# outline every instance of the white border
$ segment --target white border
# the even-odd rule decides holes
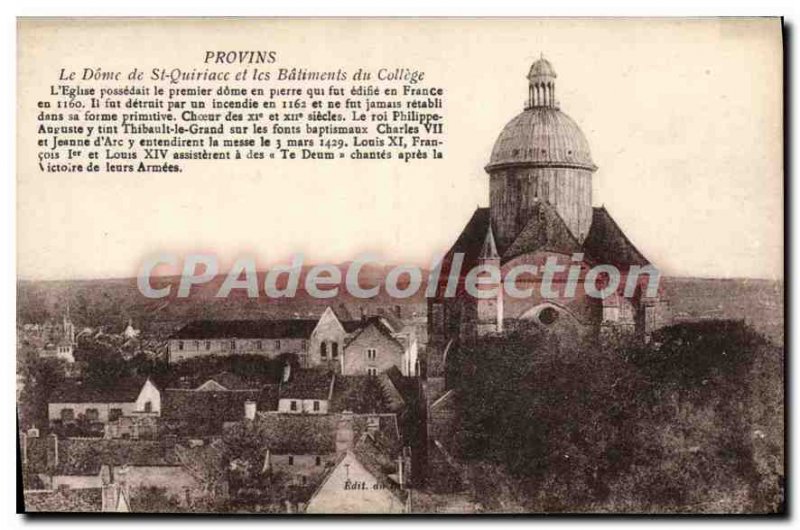
[[[0,183],[0,241],[3,247],[0,262],[0,337],[6,357],[2,365],[3,380],[8,384],[0,397],[2,403],[0,421],[4,428],[0,440],[3,468],[8,470],[2,500],[2,520],[6,527],[16,528],[24,525],[80,527],[118,525],[147,527],[154,529],[172,527],[254,525],[305,527],[322,524],[330,528],[344,528],[353,525],[395,525],[412,524],[417,528],[466,524],[489,527],[499,524],[549,526],[572,528],[588,524],[607,526],[648,524],[648,519],[563,519],[550,521],[539,519],[478,520],[474,519],[319,520],[191,518],[162,520],[144,519],[37,520],[33,522],[16,515],[15,469],[12,458],[15,453],[15,417],[11,403],[15,403],[15,330],[16,254],[15,241],[16,163],[16,16],[340,16],[607,16],[785,16],[788,25],[798,24],[798,3],[790,0],[729,1],[723,2],[684,0],[657,3],[628,0],[566,0],[522,4],[509,0],[443,2],[435,3],[430,0],[407,0],[403,2],[329,1],[318,0],[262,3],[240,0],[176,2],[166,1],[91,2],[84,0],[43,0],[26,2],[22,6],[3,1],[0,29],[2,52],[0,56],[0,115],[3,161]],[[761,526],[767,524],[786,525],[788,520],[743,519],[735,522],[730,519],[677,518],[679,519],[651,521],[658,526],[679,526],[687,530],[709,525]],[[790,507],[796,507],[798,487],[789,471]],[[795,313],[787,344],[795,344],[799,318]],[[792,465],[798,444],[794,437],[787,462]],[[796,408],[788,404],[789,426],[797,419]],[[792,247],[796,248],[800,237],[792,221]],[[796,134],[787,148],[796,154],[798,141]],[[791,199],[797,205],[800,193],[795,184]],[[797,380],[797,361],[788,377],[790,381]],[[797,53],[791,53],[791,71],[796,70]],[[791,301],[795,301],[796,289],[792,289]],[[795,44],[798,37],[796,26],[793,33]],[[791,277],[790,271],[785,271],[784,278]],[[790,96],[796,96],[796,84]]]

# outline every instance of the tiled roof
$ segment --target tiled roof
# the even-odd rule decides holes
[[[163,393],[161,415],[167,421],[182,421],[219,424],[226,421],[238,421],[244,416],[244,402],[249,401],[256,401],[258,410],[275,410],[277,406],[277,385],[266,385],[259,389],[254,389],[231,391],[203,391],[179,389],[166,389]]]
[[[287,338],[306,339],[310,337],[318,322],[318,319],[286,319],[282,320],[199,320],[188,323],[170,337],[176,339],[195,339],[199,340],[232,338],[247,339],[274,339]],[[358,321],[345,321],[341,323],[348,332],[358,327]]]
[[[581,251],[580,245],[571,233],[553,206],[543,201],[539,201],[533,204],[528,222],[511,244],[502,253],[503,263],[515,257],[537,251],[550,251],[568,255]]]
[[[650,263],[630,241],[604,207],[593,208],[592,224],[584,243],[584,249],[589,258],[598,263],[627,267],[633,265],[643,266]]]
[[[368,431],[370,418],[377,420],[377,428],[373,436],[380,439],[386,446],[396,450],[400,444],[396,416],[392,414],[328,414],[322,415],[284,414],[268,412],[258,414],[253,426],[260,440],[260,445],[276,454],[331,454],[336,452],[336,441],[337,429],[344,427],[350,422],[353,432],[353,439],[358,440],[361,435]]]
[[[174,453],[175,445],[166,442],[125,440],[87,439],[68,438],[58,440],[58,464],[53,474],[80,476],[97,475],[103,465],[158,466],[175,466],[179,465]]]
[[[207,378],[202,384],[212,380],[223,387],[228,390],[241,390],[258,389],[261,385],[251,382],[246,381],[241,377],[235,374],[228,372],[221,372]]]
[[[288,382],[280,385],[279,394],[280,399],[310,399],[325,400],[330,398],[331,382],[334,376],[332,372],[321,371],[314,369],[308,370],[297,370],[293,371]]]
[[[353,342],[366,330],[371,327],[373,327],[390,340],[398,345],[401,349],[405,349],[405,348],[394,335],[391,329],[388,327],[384,317],[377,317],[371,317],[361,324],[357,330],[347,339],[345,347],[346,347]]]
[[[102,488],[87,488],[85,489],[62,489],[51,491],[28,491],[24,493],[25,508],[26,512],[100,512],[102,508]]]
[[[74,382],[68,381],[53,390],[48,401],[52,403],[128,403],[136,400],[147,378],[143,377],[131,377],[108,382],[105,386],[90,385],[80,381]]]

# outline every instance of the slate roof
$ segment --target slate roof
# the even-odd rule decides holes
[[[156,441],[137,441],[117,439],[87,439],[67,438],[58,440],[58,465],[51,470],[47,464],[49,452],[52,461],[54,457],[52,437],[28,439],[28,471],[44,473],[52,471],[55,475],[84,476],[96,476],[103,465],[160,466],[175,466],[179,464],[174,453],[174,444]]]
[[[393,331],[389,328],[384,320],[384,317],[374,316],[375,317],[370,317],[364,322],[362,322],[358,329],[346,340],[345,347],[346,348],[352,343],[365,331],[372,326],[391,341],[397,344],[401,349],[405,350],[405,346],[394,336]]]
[[[333,373],[314,369],[307,370],[297,370],[293,371],[289,381],[280,385],[279,394],[279,399],[305,399],[326,400],[331,398],[331,382],[334,377]]]
[[[260,445],[268,449],[274,454],[314,454],[318,455],[335,453],[337,429],[342,426],[342,422],[352,421],[353,439],[357,440],[368,431],[368,418],[378,418],[378,427],[373,436],[393,451],[399,450],[400,442],[396,416],[392,414],[284,414],[272,412],[258,413],[253,425],[260,440]]]
[[[206,424],[210,422],[218,425],[226,421],[236,421],[241,420],[244,414],[244,402],[249,401],[256,401],[258,411],[277,410],[277,385],[265,385],[261,388],[232,391],[202,391],[182,389],[166,389],[163,394],[162,399],[161,417],[168,421],[182,421]]]
[[[241,377],[230,372],[220,372],[205,379],[198,387],[201,386],[211,380],[217,383],[226,389],[231,391],[236,390],[243,390],[258,389],[260,385],[253,382],[246,381]]]
[[[581,251],[581,246],[571,233],[553,206],[543,201],[539,201],[533,205],[528,222],[507,249],[502,252],[502,261],[506,262],[517,256],[537,251],[549,251],[569,255]]]
[[[303,319],[290,319],[286,320],[199,320],[188,323],[170,337],[176,339],[201,339],[229,338],[252,339],[265,338],[269,339],[288,338],[308,338],[316,326],[319,320]]]
[[[287,338],[306,339],[310,337],[320,319],[285,319],[283,320],[201,320],[193,321],[185,325],[169,338],[176,339],[197,339],[195,340],[232,338],[247,339],[274,339]],[[358,328],[359,321],[341,321],[343,326],[348,333]]]
[[[594,262],[627,267],[631,265],[643,266],[650,263],[638,249],[634,246],[604,207],[593,208],[592,224],[584,243],[584,250]]]
[[[518,256],[541,250],[567,254],[583,252],[587,260],[596,263],[611,264],[623,269],[632,265],[644,266],[650,263],[638,249],[634,246],[604,207],[593,208],[592,224],[583,245],[579,244],[566,226],[555,207],[544,201],[540,201],[534,205],[529,221],[508,247],[499,249],[501,261],[505,263]],[[491,222],[489,208],[477,208],[457,239],[443,259],[440,278],[441,283],[447,280],[454,254],[458,252],[464,254],[464,261],[460,271],[463,276],[476,265],[484,247]]]
[[[85,489],[60,489],[52,491],[30,491],[24,492],[25,512],[100,512],[102,508],[102,488],[87,488]]]
[[[67,381],[53,390],[50,395],[49,403],[128,403],[136,400],[148,377],[132,377],[117,380],[101,387],[87,384],[81,381]]]

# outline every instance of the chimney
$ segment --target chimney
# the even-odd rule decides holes
[[[251,400],[247,400],[244,404],[244,415],[245,419],[250,420],[255,420],[257,410],[257,406],[256,402]]]
[[[50,443],[48,443],[47,452],[47,457],[48,467],[54,468],[58,466],[59,462],[59,454],[58,439],[57,435],[54,433],[48,437],[53,441]]]

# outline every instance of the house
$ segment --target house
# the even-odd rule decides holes
[[[408,513],[408,494],[406,490],[406,460],[402,457],[395,460],[376,438],[371,433],[364,433],[354,448],[348,449],[338,457],[336,463],[327,473],[307,503],[306,513],[321,514],[329,513],[344,514],[362,514],[366,513],[389,514]]]
[[[294,354],[298,356],[301,367],[327,370],[348,375],[361,374],[376,374],[391,366],[397,366],[405,376],[417,375],[418,341],[413,327],[404,327],[383,316],[349,320],[340,319],[331,307],[327,307],[319,319],[196,321],[187,324],[169,338],[169,362],[175,362],[207,355],[255,354],[273,358],[283,354]]]
[[[30,512],[59,513],[70,512],[76,513],[107,512],[126,513],[131,511],[127,491],[116,484],[110,484],[97,488],[79,489],[75,490],[63,488],[54,490],[40,490],[24,492],[25,511]]]
[[[300,485],[310,484],[333,466],[338,456],[353,448],[356,441],[367,432],[384,445],[391,454],[399,454],[402,443],[396,416],[392,414],[354,414],[348,413],[317,415],[299,415],[274,412],[259,412],[254,420],[230,425],[226,428],[225,437],[237,440],[248,439],[252,445],[262,449],[255,461],[249,462],[249,467],[260,470],[264,473],[285,473]]]
[[[407,366],[406,353],[407,347],[400,342],[385,320],[380,317],[373,317],[366,320],[355,333],[349,337],[345,346],[341,372],[345,375],[376,375],[394,366],[401,368],[401,370]]]
[[[127,378],[113,382],[106,386],[100,387],[79,381],[70,381],[55,389],[51,394],[48,404],[48,419],[54,427],[62,427],[84,425],[91,430],[102,431],[105,424],[116,421],[123,417],[140,418],[159,417],[161,408],[161,392],[149,378]]]
[[[305,369],[307,370],[297,370],[293,373],[287,373],[279,388],[278,412],[292,414],[327,414],[335,383],[335,376],[333,372]]]
[[[196,459],[188,449],[168,441],[143,441],[76,438],[59,438],[55,435],[33,438],[23,435],[21,442],[22,448],[23,485],[25,489],[50,490],[96,490],[114,483],[132,493],[139,488],[157,487],[165,490],[166,494],[184,502],[188,498],[187,492],[202,490],[206,485],[198,482],[197,473],[190,469]],[[115,497],[115,506],[122,502]],[[126,506],[129,499],[123,499]]]
[[[231,377],[215,376],[194,389],[167,388],[164,393],[161,427],[163,433],[187,436],[203,437],[221,434],[226,423],[241,421],[245,415],[249,406],[252,410],[251,416],[258,410],[273,411],[278,409],[278,385],[264,384],[255,387],[244,383],[235,376]]]

